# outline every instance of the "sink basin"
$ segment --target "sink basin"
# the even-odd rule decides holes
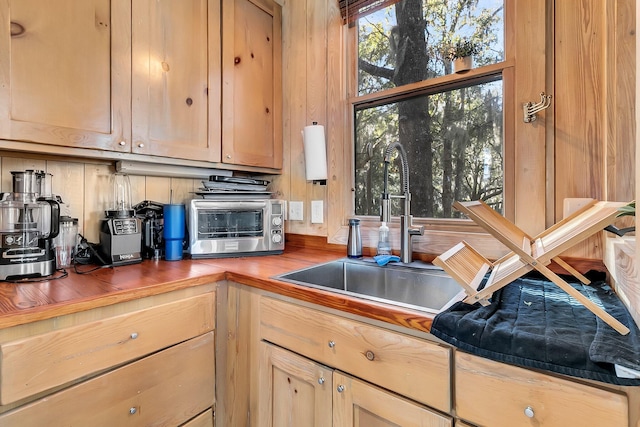
[[[419,263],[413,263],[408,266],[391,264],[381,267],[373,260],[363,260],[341,259],[278,275],[273,278],[296,284],[325,290],[433,313],[437,313],[459,299],[457,295],[464,290],[454,279],[442,270],[429,264]]]

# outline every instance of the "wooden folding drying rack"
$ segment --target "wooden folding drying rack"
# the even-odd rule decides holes
[[[483,305],[489,305],[488,298],[496,291],[532,270],[538,271],[574,298],[622,335],[629,334],[629,329],[603,309],[573,287],[547,267],[552,260],[585,284],[590,284],[589,280],[559,257],[561,253],[611,224],[619,213],[618,209],[627,203],[593,201],[535,237],[531,237],[482,201],[462,202],[455,202],[453,206],[468,216],[512,251],[494,262],[490,262],[468,244],[463,241],[435,259],[433,263],[442,268],[462,285],[468,295],[463,301],[471,304],[478,302]],[[483,289],[477,290],[489,270],[490,274]]]

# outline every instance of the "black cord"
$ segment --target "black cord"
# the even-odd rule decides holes
[[[36,278],[28,278],[12,280],[5,280],[6,282],[18,284],[23,283],[36,283],[49,281],[54,280],[62,279],[68,277],[68,273],[65,268],[56,269],[56,272],[61,273],[59,276],[53,277],[48,276]]]
[[[80,275],[85,274],[91,273],[100,269],[107,268],[113,268],[113,264],[106,265],[102,265],[92,268],[91,269],[82,271],[78,270],[77,266],[80,265],[85,265],[87,264],[82,264],[75,262],[73,263],[74,271],[74,272]]]
[[[90,252],[89,256],[84,257],[90,260],[90,255],[93,255],[102,265],[101,265],[89,270],[81,271],[77,270],[77,265],[80,264],[82,265],[83,263],[78,262],[78,253],[74,259],[74,271],[78,274],[85,274],[93,272],[103,268],[114,268],[113,264],[106,262],[96,249],[93,246],[83,235],[79,233],[78,235],[80,238],[80,245],[84,245],[86,249]]]

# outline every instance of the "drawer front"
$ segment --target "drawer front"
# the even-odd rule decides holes
[[[209,333],[175,346],[31,403],[0,416],[0,424],[4,427],[39,427],[88,426],[97,427],[161,426],[178,426],[214,405],[214,332]]]
[[[88,375],[143,356],[210,331],[214,329],[214,293],[201,295],[122,315],[0,344],[0,402],[4,405]]]
[[[195,418],[182,425],[182,427],[214,427],[213,420],[213,410],[209,409]]]
[[[536,426],[624,427],[628,427],[628,403],[625,395],[604,390],[517,367],[500,363],[463,353],[457,352],[455,358],[456,413],[460,417],[480,426],[506,426],[510,427],[525,426]]]
[[[261,299],[260,328],[261,338],[306,356],[311,359],[343,371],[448,413],[451,409],[450,368],[450,349],[427,341],[348,319],[265,297]]]

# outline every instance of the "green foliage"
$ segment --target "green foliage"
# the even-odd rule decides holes
[[[449,48],[447,56],[450,60],[472,56],[480,53],[480,49],[478,44],[470,40],[464,39],[459,39],[454,45]]]
[[[625,216],[634,216],[635,218],[635,201],[633,201],[626,205],[619,208],[618,210],[620,213],[616,216],[620,217]]]
[[[355,107],[355,214],[379,216],[383,179],[383,153],[391,142],[399,141],[408,153],[413,215],[420,217],[453,218],[461,215],[451,207],[453,201],[482,199],[498,211],[502,211],[504,182],[502,80],[494,81],[442,92],[433,93]],[[401,0],[396,4],[358,19],[358,92],[360,96],[390,89],[403,84],[450,74],[452,66],[450,52],[457,45],[459,54],[472,53],[477,67],[504,61],[502,3],[493,1],[475,0]],[[394,160],[390,166],[389,191],[394,194],[400,193],[401,174]],[[392,215],[400,214],[401,199],[392,199]],[[416,19],[422,10],[422,20]]]

